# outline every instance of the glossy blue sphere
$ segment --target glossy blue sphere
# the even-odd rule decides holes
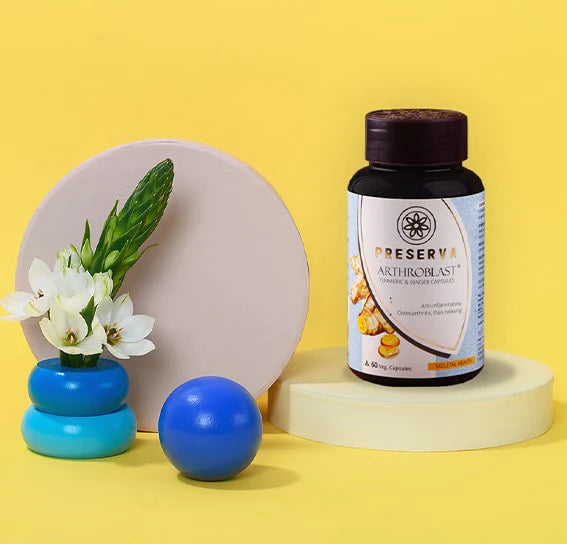
[[[160,441],[164,452],[173,465],[181,472],[192,479],[208,481],[217,481],[231,478],[246,468],[256,456],[262,437],[262,418],[256,402],[250,393],[239,384],[227,378],[210,376],[193,379],[177,387],[166,400],[161,410],[158,427]]]
[[[101,358],[94,367],[80,368],[73,368],[62,366],[59,357],[40,361],[31,372],[28,382],[28,390],[31,401],[37,409],[48,413],[65,416],[93,416],[109,413],[118,410],[126,399],[129,384],[126,372],[120,364],[114,361]]]

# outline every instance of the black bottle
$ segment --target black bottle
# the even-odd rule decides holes
[[[484,362],[484,188],[479,176],[461,165],[467,157],[467,116],[457,111],[424,109],[376,110],[366,115],[366,158],[370,164],[357,172],[351,180],[348,189],[349,238],[348,245],[349,273],[349,343],[348,366],[361,379],[384,385],[401,386],[450,385],[466,381],[479,374]]]

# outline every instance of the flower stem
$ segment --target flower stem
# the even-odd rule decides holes
[[[62,366],[66,367],[75,368],[83,368],[96,366],[98,360],[100,356],[100,354],[84,356],[80,354],[74,355],[69,354],[59,350],[59,356]]]
[[[101,354],[93,354],[95,355],[90,355],[84,356],[84,366],[87,367],[91,367],[96,366]]]

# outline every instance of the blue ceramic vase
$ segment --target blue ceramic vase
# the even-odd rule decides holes
[[[74,368],[62,366],[58,357],[39,362],[31,372],[28,383],[28,392],[33,405],[25,412],[22,424],[23,438],[30,449],[43,455],[65,458],[97,458],[115,455],[125,451],[134,443],[136,432],[136,420],[133,412],[125,403],[128,392],[128,377],[120,363],[106,359],[99,359],[96,366],[84,368]]]

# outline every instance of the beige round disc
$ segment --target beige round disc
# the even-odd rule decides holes
[[[544,433],[552,424],[552,395],[553,375],[549,367],[541,363],[511,354],[490,351],[486,352],[486,366],[476,378],[462,384],[443,387],[389,387],[377,385],[359,379],[347,368],[345,348],[331,348],[303,352],[296,355],[269,392],[269,420],[278,427],[292,434],[330,444],[371,449],[410,451],[440,451],[478,449],[524,441]]]
[[[19,255],[16,284],[18,290],[29,290],[27,273],[34,256],[53,264],[58,249],[81,242],[85,219],[90,220],[93,243],[98,239],[103,222],[118,197],[120,208],[143,175],[158,162],[168,157],[173,160],[175,173],[173,191],[162,221],[147,243],[155,244],[128,273],[120,292],[131,292],[135,313],[154,316],[157,324],[149,337],[158,348],[148,355],[123,361],[131,382],[130,403],[136,414],[140,430],[156,430],[160,409],[167,395],[180,383],[197,376],[220,375],[236,380],[256,396],[262,395],[280,374],[296,348],[305,322],[309,293],[309,276],[305,251],[298,231],[287,209],[272,187],[256,172],[238,160],[220,151],[198,144],[174,140],[150,140],[120,146],[96,156],[77,167],[61,180],[40,204],[27,229]],[[57,355],[56,350],[43,338],[35,318],[23,322],[24,333],[37,360]]]

